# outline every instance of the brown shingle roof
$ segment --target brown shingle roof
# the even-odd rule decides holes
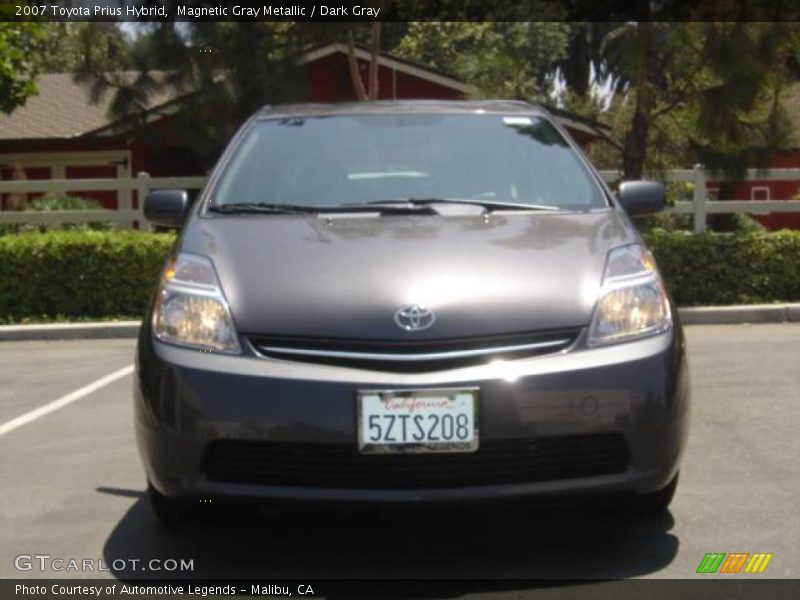
[[[108,115],[108,110],[114,95],[113,91],[108,92],[97,104],[90,102],[89,86],[74,82],[71,73],[41,74],[35,79],[39,94],[29,98],[24,106],[18,107],[9,115],[0,113],[0,139],[22,139],[67,138],[76,137],[108,125],[112,122]],[[167,91],[153,95],[149,108],[158,106],[174,98],[176,94]]]

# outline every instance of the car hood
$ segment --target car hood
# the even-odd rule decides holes
[[[424,340],[530,332],[585,326],[590,322],[609,248],[637,241],[632,229],[615,208],[583,213],[497,213],[490,216],[396,216],[336,215],[332,218],[285,215],[229,215],[194,218],[183,234],[179,249],[212,258],[240,334],[249,334],[387,340]],[[397,325],[394,314],[410,304],[435,312],[435,323],[423,331],[406,331]]]

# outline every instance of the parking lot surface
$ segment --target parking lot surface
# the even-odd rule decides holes
[[[437,509],[369,510],[313,508],[271,510],[208,523],[184,532],[168,532],[159,527],[143,494],[145,482],[136,451],[132,427],[131,374],[123,373],[101,387],[75,396],[74,392],[109,374],[133,364],[134,340],[98,340],[0,343],[0,426],[68,395],[68,402],[0,435],[0,532],[0,578],[137,576],[353,578],[368,577],[511,578],[692,578],[706,552],[768,552],[774,555],[765,573],[754,577],[800,578],[800,513],[797,509],[800,495],[800,324],[769,325],[699,326],[687,328],[693,388],[692,429],[676,498],[669,514],[644,519],[589,506],[446,507]],[[141,564],[114,571],[17,571],[14,557],[44,553],[54,558],[102,560],[107,566],[117,560],[192,560],[192,572],[140,572]]]

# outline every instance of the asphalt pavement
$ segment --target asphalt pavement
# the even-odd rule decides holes
[[[124,369],[133,363],[134,340],[21,341],[0,343],[0,578],[125,577],[283,577],[316,578],[400,577],[545,579],[692,578],[706,552],[766,552],[774,555],[764,574],[746,577],[800,578],[800,462],[800,324],[692,326],[687,328],[693,395],[692,429],[677,494],[669,514],[643,519],[593,506],[446,507],[433,510],[286,508],[210,522],[190,531],[170,532],[159,527],[144,496],[145,481],[136,451],[132,426],[131,375]],[[14,559],[21,555],[94,561],[95,568],[126,560],[119,572],[44,570],[17,570]],[[193,561],[191,572],[163,572],[167,559]],[[161,560],[162,572],[140,571],[153,558]],[[97,389],[85,387],[112,373],[111,379]],[[44,409],[23,423],[18,418],[37,409]],[[514,590],[528,585],[515,581]],[[65,400],[52,409],[52,401]]]

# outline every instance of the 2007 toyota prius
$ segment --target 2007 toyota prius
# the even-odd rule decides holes
[[[663,510],[673,497],[688,426],[689,387],[682,331],[659,270],[627,215],[660,211],[665,201],[661,185],[626,181],[614,195],[549,113],[533,105],[508,101],[411,101],[271,107],[254,115],[232,140],[198,200],[189,208],[185,191],[154,191],[144,207],[152,223],[184,227],[164,271],[139,338],[135,390],[135,428],[155,510],[163,522],[173,524],[193,513],[203,500],[267,499],[423,502],[613,494],[635,509]]]

